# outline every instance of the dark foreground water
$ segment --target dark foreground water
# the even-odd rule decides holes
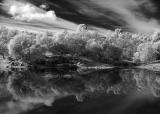
[[[35,71],[0,71],[0,114],[160,114],[160,73],[151,71],[135,69],[115,69],[103,71],[67,71],[61,70],[59,71],[51,69],[53,70]]]

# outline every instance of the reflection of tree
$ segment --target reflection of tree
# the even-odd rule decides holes
[[[65,72],[63,73],[47,71],[48,72],[30,72],[32,71],[15,72],[11,74],[8,78],[8,81],[7,86],[9,91],[13,96],[16,100],[21,101],[26,103],[37,104],[42,103],[47,105],[51,105],[53,101],[59,98],[72,95],[76,97],[78,101],[83,101],[84,97],[86,96],[90,97],[95,95],[106,94],[110,93],[111,94],[128,94],[135,91],[140,90],[139,92],[145,93],[146,91],[144,90],[150,90],[154,96],[158,97],[159,95],[160,79],[157,73],[152,72],[148,71],[124,69],[125,70],[121,70],[117,69],[119,70],[101,71],[97,71],[84,73],[70,72]]]
[[[119,70],[118,74],[120,79],[122,80],[118,81],[120,82],[116,84],[112,84],[107,90],[108,93],[113,92],[111,93],[118,94],[127,94],[137,89],[135,83],[134,79],[133,78],[133,73],[131,69],[119,69]]]
[[[155,72],[147,70],[135,70],[134,73],[134,78],[136,81],[136,85],[137,85],[139,89],[144,90],[150,91],[155,97],[160,97],[160,74],[159,72]]]
[[[38,77],[38,75],[34,73],[26,72],[22,72],[20,73],[14,73],[8,78],[8,82],[7,86],[9,91],[12,93],[15,98],[15,99],[19,99],[25,102],[38,103],[44,103],[49,105],[48,100],[49,99],[51,100],[47,93],[51,93],[50,89],[49,91],[49,86],[45,80],[44,80],[40,77]],[[41,86],[44,85],[45,85],[45,87]],[[51,101],[49,101],[51,102],[53,101]]]
[[[49,105],[54,101],[54,99],[64,96],[70,95],[74,95],[76,96],[81,93],[84,89],[82,81],[78,79],[74,79],[72,78],[68,79],[66,75],[68,74],[65,74],[66,78],[62,78],[62,75],[64,74],[55,74],[43,73],[39,72],[39,73],[32,72],[26,71],[28,72],[19,72],[14,73],[9,77],[8,82],[8,87],[9,91],[13,94],[14,98],[24,102],[37,103],[43,103]],[[70,75],[69,73],[68,75]]]
[[[137,69],[125,69],[120,71],[120,76],[122,80],[121,82],[115,85],[111,86],[111,88],[109,89],[107,89],[116,93],[129,93],[133,91],[135,91],[139,92],[143,94],[147,94],[149,93],[156,97],[160,97],[160,74],[159,72],[155,72],[147,70]]]
[[[159,72],[155,72],[146,70],[134,69],[122,69],[124,70],[120,70],[119,74],[121,78],[121,81],[117,84],[112,85],[111,87],[107,89],[109,93],[110,91],[111,93],[111,91],[116,94],[120,94],[125,93],[127,94],[131,92],[135,91],[139,92],[143,94],[147,94],[149,93],[156,97],[160,97],[160,74]]]
[[[0,69],[0,100],[6,97],[10,97],[11,96],[10,92],[6,89],[6,85],[9,73],[10,72],[1,71]],[[2,100],[1,102],[3,102]]]
[[[10,76],[9,76],[7,85],[8,89],[14,97],[16,99],[24,102],[37,103],[43,103],[49,105],[56,99],[60,97],[71,95],[73,95],[78,99],[76,100],[82,101],[85,95],[86,96],[92,93],[107,92],[107,89],[112,86],[112,85],[117,84],[121,81],[120,77],[118,75],[119,72],[117,71],[93,72],[92,72],[88,74],[79,74],[75,72],[61,73],[56,73],[52,72],[48,73],[44,72],[33,72],[27,71],[25,72],[15,72]]]
[[[86,85],[89,92],[107,92],[108,89],[113,85],[114,85],[118,84],[121,80],[121,78],[119,76],[119,72],[120,71],[116,70],[111,71],[113,70],[109,71],[105,71],[93,72],[83,75],[83,76],[85,79],[85,85]]]

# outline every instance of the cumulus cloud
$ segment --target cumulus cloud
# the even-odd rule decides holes
[[[48,19],[54,21],[52,20],[56,20],[56,15],[54,11],[47,11],[49,12],[43,11],[34,6],[30,4],[26,4],[20,3],[22,4],[15,4],[10,6],[9,9],[8,13],[12,15],[14,19],[24,21],[40,20],[44,19]]]
[[[64,29],[75,30],[77,26],[78,25],[74,23],[67,20],[65,20],[56,16],[55,12],[53,10],[47,11],[45,11],[45,8],[47,8],[47,6],[43,5],[40,6],[40,8],[35,6],[35,5],[30,3],[29,1],[23,0],[3,0],[3,5],[2,9],[6,12],[11,15],[13,19],[28,22],[35,22],[36,25],[40,26],[45,29],[50,29],[54,28],[59,29]],[[13,23],[16,27],[16,23],[14,22]],[[29,24],[28,26],[33,26]],[[27,23],[24,24],[27,26]]]

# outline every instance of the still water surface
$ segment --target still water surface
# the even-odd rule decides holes
[[[160,72],[155,72],[146,70],[134,69],[111,69],[113,70],[99,71],[57,71],[53,70],[35,71],[0,71],[0,114],[160,114]]]

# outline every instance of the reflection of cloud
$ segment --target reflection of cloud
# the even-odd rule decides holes
[[[4,114],[20,114],[25,111],[29,110],[33,108],[33,105],[24,103],[10,101],[8,102],[5,104],[3,104],[5,105],[1,107],[1,111],[2,109],[1,113]]]

